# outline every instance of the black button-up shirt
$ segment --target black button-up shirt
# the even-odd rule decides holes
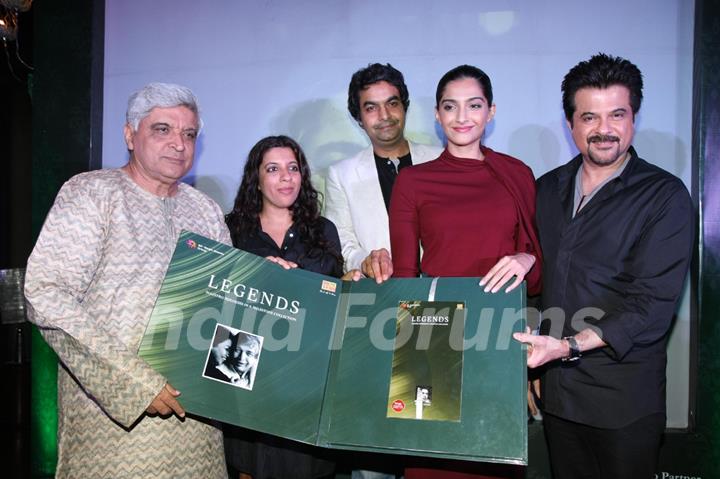
[[[542,302],[544,317],[542,332],[557,337],[573,335],[589,326],[593,328],[609,346],[584,353],[580,361],[568,363],[558,361],[548,364],[542,383],[545,412],[576,422],[602,428],[620,428],[653,413],[665,412],[665,380],[666,346],[669,331],[684,284],[692,250],[694,214],[693,205],[682,180],[639,158],[632,147],[627,165],[621,174],[604,185],[573,218],[573,209],[576,173],[582,161],[580,156],[543,176],[537,183],[537,225],[544,258]]]
[[[342,276],[342,263],[337,260],[341,255],[340,243],[336,227],[331,221],[321,217],[323,225],[323,234],[330,247],[328,251],[320,251],[316,249],[309,251],[301,239],[294,225],[289,228],[285,235],[282,245],[278,246],[270,236],[259,228],[256,234],[243,238],[233,238],[235,247],[262,257],[275,256],[297,263],[300,268],[318,273],[336,277]]]

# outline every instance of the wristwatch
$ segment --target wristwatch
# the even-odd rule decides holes
[[[575,361],[581,358],[581,353],[577,342],[574,336],[568,336],[561,339],[568,341],[569,351],[569,356],[561,358],[563,362]]]

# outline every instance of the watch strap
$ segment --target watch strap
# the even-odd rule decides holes
[[[562,358],[562,362],[575,361],[581,358],[581,353],[577,341],[574,336],[569,336],[561,338],[567,342],[569,347],[569,356]]]

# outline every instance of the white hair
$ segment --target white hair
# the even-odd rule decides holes
[[[198,102],[197,98],[189,88],[177,84],[161,83],[155,82],[147,85],[130,96],[126,116],[126,122],[136,131],[141,120],[150,114],[151,110],[157,107],[166,108],[170,108],[180,106],[186,107],[197,115],[199,129],[203,124],[200,115]]]

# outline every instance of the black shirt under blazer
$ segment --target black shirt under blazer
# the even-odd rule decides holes
[[[665,413],[665,380],[667,339],[687,273],[694,236],[694,208],[686,188],[680,179],[638,157],[631,147],[629,162],[621,175],[607,183],[573,219],[572,215],[576,174],[582,161],[580,154],[568,163],[542,176],[537,183],[537,223],[541,245],[544,255],[542,305],[544,312],[543,333],[559,337],[573,335],[588,326],[595,327],[609,346],[584,353],[579,362],[556,362],[548,364],[542,383],[545,412],[579,423],[602,428],[620,428],[652,413]],[[560,310],[565,317],[563,321],[552,322],[548,317],[558,316]]]

